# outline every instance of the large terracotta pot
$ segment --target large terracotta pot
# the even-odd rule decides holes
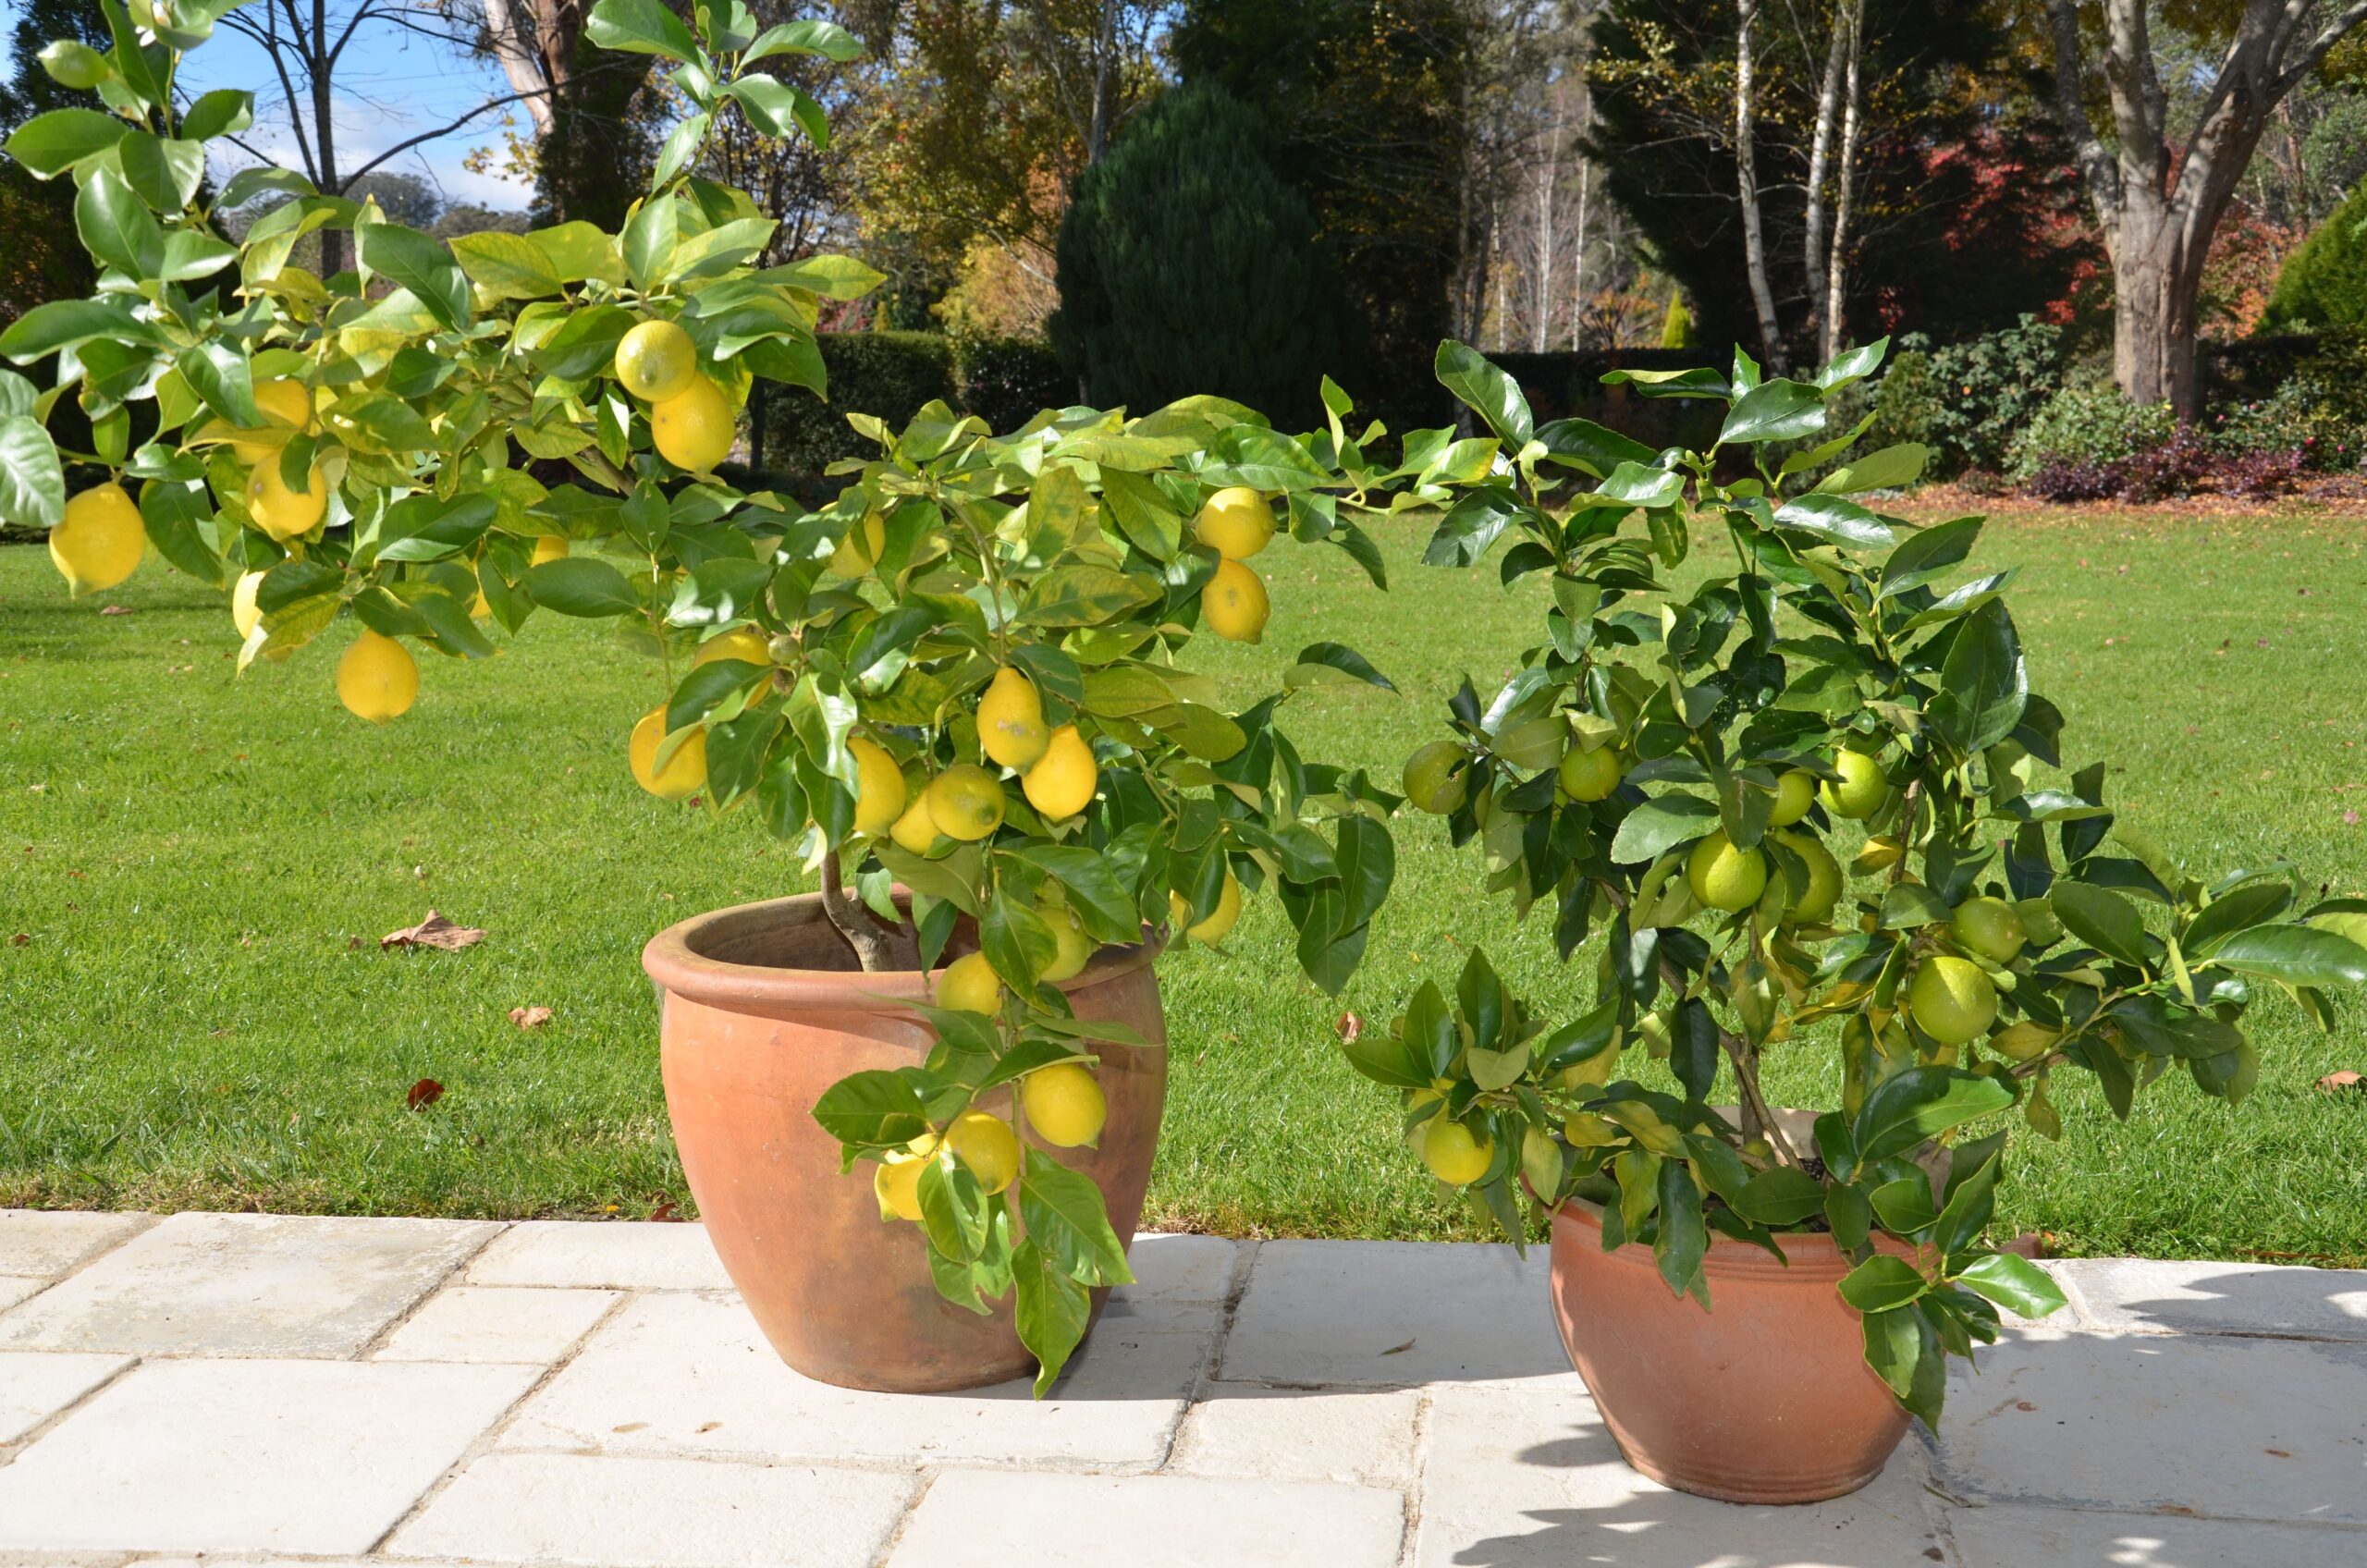
[[[1803,1503],[1853,1492],[1876,1477],[1906,1432],[1909,1418],[1864,1360],[1861,1319],[1836,1290],[1851,1265],[1829,1237],[1816,1233],[1782,1236],[1788,1268],[1760,1248],[1713,1233],[1704,1264],[1712,1309],[1674,1295],[1659,1274],[1650,1248],[1637,1243],[1604,1252],[1600,1208],[1575,1198],[1554,1211],[1550,1286],[1564,1345],[1627,1461],[1645,1476],[1675,1488],[1719,1500],[1750,1503]]]
[[[662,932],[646,946],[643,962],[663,995],[662,1067],[668,1110],[688,1182],[719,1257],[771,1344],[801,1374],[840,1386],[903,1393],[980,1387],[1032,1373],[1035,1360],[1019,1342],[1007,1310],[985,1318],[945,1301],[934,1288],[915,1227],[880,1219],[866,1166],[841,1175],[839,1145],[810,1115],[828,1086],[853,1072],[920,1063],[934,1040],[907,1005],[928,995],[921,973],[864,973],[812,894],[698,915]],[[1126,1023],[1154,1044],[1151,1049],[1105,1048],[1098,1074],[1110,1109],[1099,1149],[1058,1150],[1061,1159],[1098,1182],[1119,1235],[1130,1243],[1141,1212],[1164,1101],[1167,1070],[1164,1027],[1149,948],[1109,948],[1063,987],[1079,1017]],[[1008,1093],[982,1100],[985,1109],[1008,1111]]]

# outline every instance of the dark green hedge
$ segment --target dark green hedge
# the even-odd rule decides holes
[[[839,459],[872,457],[877,448],[854,433],[845,416],[852,410],[874,415],[898,429],[932,399],[979,416],[1000,433],[1016,428],[1045,408],[1061,408],[1076,401],[1076,383],[1046,345],[1012,339],[959,340],[924,331],[823,334],[819,342],[830,388],[828,403],[794,388],[767,387],[763,441],[755,458],[758,470],[787,476],[815,476]]]

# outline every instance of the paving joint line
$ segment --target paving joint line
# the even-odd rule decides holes
[[[350,1355],[343,1359],[358,1362],[367,1361],[423,1309],[425,1305],[453,1283],[455,1277],[469,1268],[482,1254],[510,1229],[514,1221],[497,1221],[490,1233],[443,1270]]]
[[[1200,1383],[1227,1381],[1222,1368],[1242,1301],[1245,1296],[1264,1243],[1259,1238],[1240,1238],[1235,1243],[1237,1249],[1220,1313],[1215,1342]]]
[[[396,1535],[420,1516],[467,1469],[494,1452],[500,1437],[515,1423],[526,1404],[546,1389],[572,1361],[591,1337],[628,1308],[637,1293],[623,1292],[562,1355],[554,1360],[449,1464],[359,1556],[367,1558],[381,1555]],[[443,1363],[447,1365],[497,1366],[489,1363]],[[386,1364],[391,1365],[434,1365],[437,1364]]]
[[[127,1358],[123,1365],[31,1428],[12,1443],[0,1445],[0,1469],[5,1469],[73,1415],[147,1363],[148,1357],[129,1353],[111,1353],[124,1354]],[[30,1354],[78,1354],[38,1352]]]
[[[41,1284],[28,1295],[0,1310],[0,1320],[41,1299],[53,1290],[73,1279],[100,1261],[123,1248],[162,1221],[166,1217],[153,1211],[130,1211],[144,1222],[133,1225],[115,1240],[104,1243],[82,1257],[62,1272],[49,1275],[10,1276],[42,1280]],[[112,1213],[105,1210],[24,1210],[31,1213]]]
[[[1433,1390],[1426,1386],[1417,1394],[1413,1439],[1412,1464],[1401,1494],[1403,1501],[1401,1517],[1404,1531],[1399,1556],[1400,1568],[1416,1568],[1423,1516],[1422,1501],[1427,1492],[1432,1421],[1435,1398]]]
[[[870,1568],[886,1568],[909,1529],[913,1520],[941,1473],[940,1467],[926,1466],[907,1469],[915,1483],[909,1491],[903,1506],[870,1562]]]

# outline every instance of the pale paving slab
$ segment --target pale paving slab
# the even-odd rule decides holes
[[[363,1554],[535,1379],[532,1367],[211,1360],[150,1363],[120,1378],[0,1470],[0,1549]]]
[[[538,1455],[492,1455],[475,1462],[393,1537],[386,1550],[393,1557],[465,1558],[471,1561],[615,1568],[869,1568],[919,1486],[915,1477],[874,1472],[685,1461]]]
[[[185,1213],[170,1216],[0,1319],[0,1348],[119,1352],[170,1355],[350,1356],[357,1352],[500,1229],[490,1223],[400,1219],[336,1219]]]
[[[1939,1479],[1956,1495],[2137,1511],[2173,1508],[2225,1518],[2367,1525],[2367,1346],[2259,1340],[2085,1334],[2036,1329],[2015,1331],[1978,1355],[1978,1375],[1953,1366],[1936,1448]]]
[[[0,1276],[49,1277],[64,1273],[151,1222],[150,1215],[15,1209],[0,1209]]]
[[[472,1262],[464,1282],[480,1285],[640,1290],[730,1290],[732,1285],[702,1225],[693,1223],[528,1221],[514,1224]]]
[[[1741,1506],[1713,1501],[1660,1487],[1628,1467],[1587,1396],[1556,1390],[1447,1388],[1433,1393],[1415,1562],[1420,1567],[1570,1568],[1907,1568],[1944,1560],[1944,1548],[1923,1504],[1921,1457],[1909,1443],[1872,1485],[1847,1498],[1796,1507]]]
[[[1151,1467],[1163,1458],[1208,1348],[1199,1334],[1130,1331],[1123,1321],[1104,1320],[1049,1400],[1037,1403],[1024,1380],[962,1393],[909,1397],[846,1390],[803,1378],[782,1364],[737,1298],[668,1292],[638,1299],[603,1327],[503,1432],[499,1447],[642,1455],[698,1455],[816,1463],[865,1462]]]
[[[1295,1480],[1319,1480],[1402,1489],[1412,1483],[1422,1397],[1415,1390],[1367,1390],[1323,1392],[1216,1383],[1207,1388],[1187,1416],[1168,1470],[1178,1474]]]
[[[100,1354],[0,1353],[0,1446],[13,1443],[131,1364],[130,1357]]]
[[[1128,1251],[1128,1262],[1136,1282],[1124,1288],[1123,1294],[1139,1300],[1157,1299],[1194,1302],[1222,1302],[1230,1292],[1235,1260],[1244,1244],[1225,1238],[1192,1234],[1151,1232],[1138,1235]]]
[[[428,1299],[370,1358],[380,1361],[428,1361],[553,1364],[597,1323],[622,1293],[616,1291],[453,1286]]]
[[[48,1281],[36,1278],[18,1278],[0,1276],[0,1312],[4,1312],[10,1307],[37,1294],[47,1286]]]
[[[2367,1271],[2263,1266],[2244,1263],[2107,1259],[2067,1262],[2054,1267],[2087,1322],[2103,1329],[2147,1332],[2268,1334],[2367,1341]]]
[[[1223,1378],[1307,1386],[1399,1385],[1555,1378],[1582,1393],[1552,1321],[1547,1288],[1548,1249],[1531,1246],[1525,1260],[1502,1244],[1280,1241],[1261,1243],[1222,1357]]]
[[[2338,1529],[2004,1506],[1952,1511],[1951,1527],[1963,1568],[2355,1568],[2367,1560],[2367,1535]]]
[[[954,1471],[937,1478],[904,1530],[887,1568],[963,1568],[1024,1562],[1034,1568],[1396,1568],[1404,1526],[1403,1499],[1396,1492],[1318,1483],[1207,1479],[1168,1476],[1124,1477]]]

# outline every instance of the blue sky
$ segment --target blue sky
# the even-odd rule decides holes
[[[473,106],[511,91],[497,67],[374,19],[349,49],[337,80],[337,134],[341,169],[349,171],[395,143],[455,118]],[[184,67],[183,82],[192,93],[224,86],[248,89],[257,95],[257,124],[241,138],[288,166],[301,168],[276,75],[263,48],[227,30],[218,28],[213,41],[192,53]],[[532,198],[530,185],[467,172],[460,162],[473,147],[500,144],[500,110],[400,156],[383,166],[419,176],[442,191],[448,202],[473,202],[496,209],[523,209]],[[216,143],[215,178],[255,161],[225,143]],[[520,130],[531,124],[521,104],[510,106]],[[338,0],[330,0],[332,15],[347,9]],[[0,1],[13,24],[17,7]]]

